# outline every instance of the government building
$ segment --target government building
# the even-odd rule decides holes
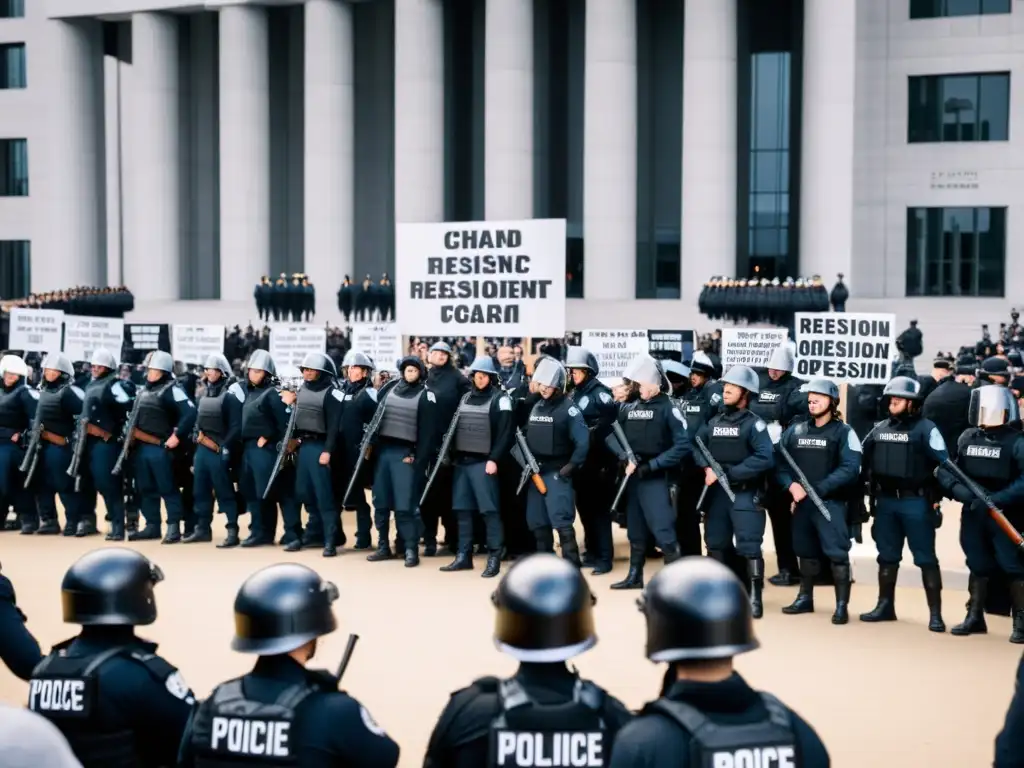
[[[136,295],[137,319],[218,323],[254,319],[252,287],[262,274],[305,272],[318,288],[318,319],[336,318],[335,293],[344,276],[395,274],[395,223],[564,217],[569,328],[711,328],[697,313],[696,296],[711,275],[821,276],[830,287],[841,272],[852,294],[847,310],[896,311],[900,322],[916,316],[926,333],[967,333],[981,322],[998,322],[1023,295],[1024,240],[1024,3],[1003,0],[262,0],[0,0],[0,297],[78,285],[126,284]]]

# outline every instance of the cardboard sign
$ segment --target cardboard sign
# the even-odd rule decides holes
[[[86,316],[64,315],[64,329],[63,352],[72,362],[89,361],[97,348],[108,349],[118,361],[121,356],[125,330],[124,319]]]
[[[325,327],[300,324],[275,323],[270,325],[269,352],[275,362],[279,375],[283,378],[294,378],[299,376],[298,368],[305,356],[311,352],[326,353],[326,331]]]
[[[766,368],[774,352],[789,336],[786,328],[722,328],[721,333],[721,364],[724,371],[735,365],[744,365],[756,368]]]
[[[363,323],[357,323],[352,325],[351,339],[352,349],[360,351],[369,356],[373,361],[377,370],[396,370],[398,362],[403,356],[402,338],[396,323],[381,323],[377,324]]]
[[[796,375],[802,379],[827,378],[837,383],[864,384],[886,384],[890,378],[892,361],[895,355],[896,323],[894,314],[870,313],[795,313],[796,342]]]
[[[599,376],[602,380],[611,379],[621,379],[624,371],[629,363],[639,354],[649,353],[648,330],[583,330],[581,334],[581,345],[589,350],[597,359],[599,367]]]
[[[9,349],[47,353],[60,352],[62,348],[62,337],[64,312],[60,310],[13,308],[10,312],[9,321],[8,344]]]
[[[224,325],[174,325],[172,335],[172,353],[174,360],[194,365],[203,365],[208,357],[213,354],[223,354],[224,349],[225,329]]]

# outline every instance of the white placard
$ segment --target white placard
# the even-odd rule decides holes
[[[62,324],[64,313],[60,310],[14,308],[9,312],[8,348],[16,350],[50,353],[62,351]]]
[[[590,351],[597,359],[599,367],[599,375],[602,380],[611,379],[620,381],[626,367],[637,355],[649,353],[648,330],[583,330],[581,334],[581,345]]]
[[[724,371],[738,364],[759,368],[766,368],[771,357],[777,347],[788,339],[788,331],[784,328],[722,328],[721,333],[721,364]]]
[[[272,323],[270,327],[269,351],[275,363],[279,375],[284,378],[294,378],[299,376],[298,367],[306,355],[311,352],[326,353],[326,329],[321,326],[298,324]]]
[[[873,313],[795,313],[796,344],[796,375],[804,379],[823,377],[838,383],[867,384],[886,384],[890,378],[891,362],[895,354],[896,324],[895,314]]]
[[[203,365],[209,356],[215,354],[223,354],[224,349],[225,327],[221,325],[176,325],[172,325],[172,355],[175,361],[196,365]]]
[[[86,316],[64,315],[63,353],[73,362],[80,361],[89,361],[97,348],[104,348],[111,352],[116,360],[120,361],[124,336],[124,319]]]
[[[396,323],[358,323],[352,325],[351,338],[352,349],[362,352],[370,357],[373,361],[377,370],[397,370],[398,361],[403,357],[402,344],[402,337]]]
[[[565,333],[566,223],[564,219],[537,219],[516,221],[425,223],[398,223],[396,229],[396,319],[404,335],[433,335],[450,337],[472,335],[527,337],[559,337]]]

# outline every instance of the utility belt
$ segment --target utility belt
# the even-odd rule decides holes
[[[924,497],[928,495],[928,489],[924,487],[906,487],[895,484],[890,484],[875,482],[875,493],[881,496],[899,499]]]
[[[157,446],[163,446],[164,440],[156,436],[136,428],[134,428],[132,432],[132,439],[147,444]]]
[[[108,443],[113,438],[113,434],[90,422],[86,424],[86,434],[100,439]]]
[[[301,445],[306,442],[317,443],[325,443],[327,434],[314,432],[301,432],[296,435],[295,438],[289,441],[288,452],[294,452]]]
[[[43,429],[40,433],[40,438],[53,445],[62,447],[68,445],[69,441],[67,437],[62,436],[50,431]]]
[[[200,431],[197,438],[197,443],[202,446],[215,453],[219,454],[221,450],[220,445]]]

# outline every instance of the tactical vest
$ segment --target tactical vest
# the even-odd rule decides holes
[[[404,397],[395,391],[389,392],[378,435],[382,437],[414,444],[418,441],[418,412],[420,399],[427,390],[422,386],[412,397]]]
[[[804,473],[812,486],[816,486],[836,469],[840,462],[840,438],[845,438],[845,431],[832,425],[839,423],[831,421],[824,428],[811,430],[807,422],[801,422],[794,428],[786,447],[795,462]]]
[[[221,445],[228,430],[226,421],[224,417],[223,407],[228,390],[228,386],[222,386],[216,395],[208,393],[199,399],[197,407],[197,418],[196,423],[198,430],[218,445]]]
[[[155,388],[143,387],[137,396],[139,403],[139,408],[136,426],[139,430],[164,440],[170,437],[174,429],[174,423],[168,408],[163,401],[164,394],[174,385],[174,381],[170,380]]]
[[[749,410],[767,423],[775,422],[782,423],[787,399],[789,394],[788,387],[783,386],[773,389],[762,389],[754,402],[750,403]]]
[[[88,418],[89,422],[112,434],[116,432],[119,425],[119,420],[111,411],[105,400],[108,387],[118,380],[112,374],[99,379],[95,379],[89,382],[85,388],[82,414]]]
[[[575,448],[570,436],[568,409],[568,403],[563,399],[553,406],[547,400],[541,399],[533,407],[530,413],[526,433],[526,442],[531,451],[539,461],[570,456]]]
[[[682,399],[681,411],[686,421],[688,433],[696,434],[697,430],[707,422],[707,415],[710,410],[710,405],[703,389],[689,391]]]
[[[720,414],[711,418],[708,425],[708,449],[714,458],[726,469],[744,461],[751,455],[749,444],[749,433],[755,419],[749,416],[739,418],[727,419],[725,414]]]
[[[134,732],[126,727],[120,730],[102,729],[99,721],[99,703],[102,693],[99,689],[98,671],[105,662],[119,655],[129,655],[132,651],[127,645],[109,649],[97,655],[76,657],[64,655],[65,650],[57,650],[42,660],[33,672],[28,699],[28,708],[51,721],[63,734],[75,755],[85,768],[131,768],[142,765]],[[59,649],[71,645],[69,641],[55,647]]]
[[[622,411],[626,419],[623,430],[630,447],[640,460],[648,460],[653,459],[669,447],[664,419],[665,413],[662,403],[655,399],[649,402],[637,401],[626,406]]]
[[[242,438],[255,440],[261,437],[274,438],[277,434],[277,427],[271,416],[263,411],[263,398],[276,391],[273,387],[258,388],[249,388],[246,393],[246,398],[242,408]]]
[[[466,454],[489,455],[492,446],[491,437],[491,423],[490,412],[494,393],[488,399],[481,403],[470,403],[471,398],[460,405],[455,437],[455,452]]]
[[[298,410],[295,423],[295,430],[299,432],[312,433],[326,435],[327,431],[325,412],[325,399],[330,391],[331,387],[326,387],[319,391],[315,391],[304,385],[298,392],[294,406]]]
[[[512,678],[500,684],[499,695],[502,711],[491,723],[489,738],[489,768],[549,768],[553,766],[575,766],[596,768],[607,766],[611,746],[603,716],[604,692],[592,683],[576,679],[572,701],[556,705],[541,705],[535,702],[516,679]]]
[[[24,431],[30,424],[21,400],[23,393],[27,388],[23,383],[10,390],[0,390],[0,430],[7,432],[2,436],[8,438],[14,434]]]
[[[923,446],[917,444],[912,433],[919,422],[915,420],[898,422],[886,421],[875,428],[872,433],[874,443],[871,460],[871,470],[873,478],[879,482],[882,487],[888,490],[918,490],[930,481],[931,474],[929,470],[927,454]]]
[[[1003,490],[1015,480],[1018,474],[1013,455],[1014,444],[1022,437],[1019,432],[1009,430],[995,438],[979,428],[972,428],[960,448],[957,463],[967,475],[991,492],[997,492]]]
[[[281,766],[298,765],[297,745],[293,741],[296,708],[307,698],[318,691],[317,687],[305,684],[294,685],[287,688],[272,702],[259,701],[246,698],[242,677],[219,685],[209,698],[201,704],[194,718],[192,737],[196,768],[218,768],[243,765],[248,766],[266,765]]]
[[[611,399],[611,391],[599,381],[594,379],[589,379],[583,388],[575,390],[570,394],[571,399],[579,409],[588,427],[592,427],[600,420],[601,414],[600,404],[602,394]]]
[[[690,765],[701,768],[799,768],[802,764],[789,711],[771,694],[761,693],[761,697],[768,712],[768,718],[757,723],[734,725],[715,724],[697,709],[686,703],[662,698],[645,706],[644,714],[654,712],[668,717],[691,735],[691,750]]]
[[[67,436],[73,431],[73,416],[65,411],[63,404],[63,397],[69,385],[65,385],[55,389],[41,389],[36,414],[36,418],[46,430]]]

